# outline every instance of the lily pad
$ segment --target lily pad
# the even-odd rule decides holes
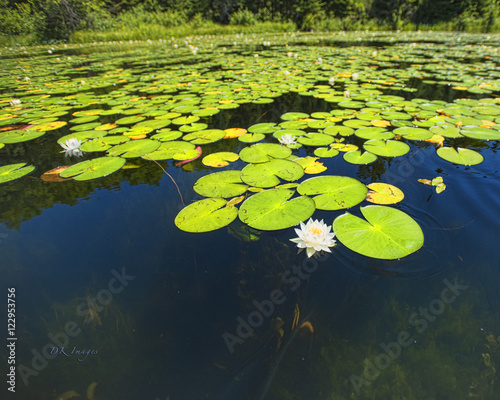
[[[225,207],[227,200],[220,198],[208,198],[196,202],[189,205],[180,211],[175,218],[174,222],[177,227],[185,232],[198,233],[213,231],[228,225],[236,219],[238,215],[238,210],[235,206]]]
[[[364,184],[354,178],[343,176],[321,176],[308,179],[301,183],[297,189],[298,193],[302,195],[313,196],[317,208],[321,210],[338,210],[352,207],[363,201],[366,197],[368,189]]]
[[[225,134],[224,130],[216,129],[209,129],[190,133],[186,135],[181,139],[191,142],[192,144],[199,145],[207,144],[216,142],[224,138]]]
[[[327,167],[324,166],[322,162],[315,161],[319,158],[318,157],[314,157],[306,156],[308,157],[294,159],[293,161],[303,167],[306,174],[317,174],[326,171]]]
[[[390,157],[396,157],[401,156],[409,152],[410,148],[406,143],[401,142],[393,140],[384,140],[375,139],[366,141],[363,145],[363,149],[379,156]]]
[[[449,162],[462,165],[476,165],[482,162],[484,158],[481,154],[475,151],[470,149],[460,148],[443,147],[438,149],[437,150],[437,155],[441,158]]]
[[[334,140],[334,138],[330,135],[319,133],[312,133],[301,136],[300,135],[297,139],[298,142],[304,145],[309,146],[325,146],[331,144]]]
[[[126,158],[133,158],[140,157],[146,154],[151,153],[158,149],[161,143],[157,141],[149,139],[141,139],[132,141],[113,147],[106,152],[111,155],[116,156],[120,156]]]
[[[154,151],[142,157],[151,160],[157,160],[155,161],[173,159],[176,154],[184,154],[186,151],[195,150],[195,145],[191,143],[182,141],[170,141],[161,143],[159,147]]]
[[[404,199],[404,193],[400,189],[393,185],[378,182],[376,183],[372,183],[366,186],[370,189],[367,195],[366,200],[373,203],[381,205],[398,203]]]
[[[315,211],[315,205],[312,199],[306,196],[299,197],[289,200],[294,194],[294,190],[280,189],[273,189],[263,191],[254,195],[245,201],[241,206],[238,214],[241,221],[256,229],[265,230],[276,230],[285,229],[296,225],[303,221],[307,220]]]
[[[338,150],[333,148],[322,147],[314,150],[314,154],[319,157],[324,158],[330,158],[334,157],[339,154],[339,151]]]
[[[126,160],[120,157],[103,157],[81,162],[73,165],[67,168],[59,174],[63,178],[73,178],[74,180],[81,181],[94,179],[103,177],[115,172],[122,168],[126,162]]]
[[[378,157],[374,154],[367,151],[361,154],[361,150],[354,150],[356,151],[351,151],[344,153],[343,157],[346,162],[353,164],[360,165],[364,165],[369,164],[377,160]]]
[[[289,182],[300,179],[304,174],[304,169],[297,163],[287,160],[275,159],[267,162],[255,164],[250,164],[243,168],[241,172],[241,177],[242,181],[252,186],[264,188],[269,188],[280,184],[280,178]]]
[[[394,134],[381,127],[365,127],[356,130],[355,135],[363,139],[390,139],[394,138]]]
[[[0,143],[11,144],[15,143],[19,143],[35,139],[45,134],[45,131],[23,130],[10,130],[12,131],[0,132]]]
[[[229,162],[234,162],[239,159],[239,155],[235,153],[231,152],[217,152],[208,155],[203,158],[202,163],[207,166],[214,167],[223,167],[229,165]]]
[[[489,140],[500,140],[500,131],[494,130],[490,128],[477,127],[471,126],[464,126],[460,132],[463,135],[470,138],[484,140],[488,141]]]
[[[8,182],[22,177],[32,172],[36,168],[31,165],[26,165],[26,163],[17,163],[15,164],[6,165],[0,167],[0,183]]]
[[[434,134],[429,130],[421,128],[406,127],[402,127],[394,130],[394,134],[400,135],[406,139],[413,140],[425,140],[431,138]]]
[[[258,144],[245,148],[240,151],[240,157],[244,162],[251,163],[261,163],[269,161],[276,158],[281,159],[289,157],[292,153],[292,150],[287,147],[278,144],[268,143],[261,143],[263,144]]]
[[[222,171],[213,173],[199,178],[195,183],[193,188],[195,192],[205,197],[217,197],[226,198],[235,197],[244,194],[247,190],[248,186],[241,179],[241,171],[229,170],[227,171]]]
[[[406,256],[420,249],[424,242],[424,235],[418,223],[408,215],[400,210],[384,206],[373,205],[360,208],[365,220],[349,213],[342,214],[333,221],[333,228],[339,241],[353,251],[366,256],[379,259],[398,259]]]

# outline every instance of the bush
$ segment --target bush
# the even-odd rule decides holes
[[[15,4],[16,8],[15,9],[4,7],[0,9],[0,32],[9,35],[25,35],[33,33],[36,25],[35,22],[41,20],[40,16],[36,14],[32,8],[30,3],[23,3],[21,4]]]
[[[240,10],[233,13],[230,17],[230,24],[232,25],[236,25],[249,26],[254,25],[258,22],[256,17],[251,11],[246,8],[241,10]]]

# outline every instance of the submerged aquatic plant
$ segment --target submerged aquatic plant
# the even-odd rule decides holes
[[[333,238],[335,237],[335,233],[330,233],[332,227],[325,224],[323,220],[320,221],[311,219],[305,224],[301,221],[300,225],[300,229],[295,228],[298,238],[290,239],[292,242],[297,243],[297,247],[299,247],[299,252],[306,248],[308,258],[321,251],[331,252],[329,248],[335,246],[336,242]]]
[[[61,145],[64,149],[65,156],[75,156],[79,157],[83,155],[83,153],[80,148],[82,142],[76,138],[71,138],[67,140],[66,140],[65,144],[61,143]]]

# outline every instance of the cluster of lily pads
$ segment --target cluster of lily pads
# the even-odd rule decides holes
[[[206,175],[195,182],[194,191],[207,198],[184,208],[176,218],[177,227],[188,232],[210,231],[225,226],[237,218],[252,228],[263,230],[285,229],[307,220],[317,210],[339,210],[353,207],[367,198],[381,204],[376,198],[380,189],[395,193],[395,187],[380,186],[374,189],[351,177],[324,175],[326,168],[320,160],[340,156],[350,164],[367,164],[407,154],[417,142],[435,146],[438,157],[455,164],[474,165],[484,161],[478,149],[500,139],[499,56],[496,39],[466,36],[467,47],[449,35],[441,42],[422,41],[411,43],[409,36],[401,36],[402,42],[376,48],[365,45],[347,47],[325,46],[320,43],[328,37],[317,37],[318,45],[305,47],[297,44],[304,40],[311,43],[314,36],[284,35],[262,45],[256,35],[227,38],[203,38],[169,39],[159,43],[119,44],[120,53],[113,53],[109,45],[104,55],[81,48],[54,48],[45,52],[7,57],[2,61],[0,107],[0,152],[8,152],[17,143],[32,142],[34,146],[49,135],[60,145],[68,157],[84,157],[83,161],[60,167],[43,175],[48,180],[89,180],[103,177],[126,167],[129,160],[136,158],[157,162],[172,160],[180,165],[199,159],[208,168],[225,167],[239,159],[248,164],[240,170],[229,170]],[[400,258],[420,248],[424,238],[415,220],[398,210],[378,205],[360,208],[367,221],[346,213],[335,220],[334,229],[340,241],[355,251],[372,257]],[[214,115],[249,104],[272,108],[270,104],[283,95],[302,96],[321,103],[321,109],[315,112],[296,110],[256,123],[225,129],[213,125]],[[452,101],[424,99],[410,94],[431,86],[458,93],[468,92],[477,98],[458,98]],[[24,161],[0,166],[0,184],[33,173],[36,167]],[[210,152],[210,144],[223,140],[243,149],[238,152],[224,151]],[[367,244],[387,249],[386,254],[362,248]],[[302,180],[304,174],[323,174],[318,177]],[[310,149],[315,156],[304,156],[302,148]],[[372,34],[365,34],[363,41],[378,39]],[[353,235],[359,224],[364,235]],[[379,40],[394,40],[380,33]],[[436,188],[444,190],[443,182],[436,182]]]

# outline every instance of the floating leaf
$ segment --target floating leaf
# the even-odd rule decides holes
[[[205,197],[216,197],[227,198],[241,195],[247,191],[248,185],[244,184],[240,177],[241,173],[240,171],[230,170],[228,171],[222,171],[213,173],[202,177],[196,181],[193,188],[195,192]]]
[[[317,174],[325,171],[328,169],[321,162],[317,162],[318,157],[314,157],[306,156],[308,157],[294,159],[293,161],[297,163],[303,167],[306,174]]]
[[[161,143],[159,147],[154,151],[141,158],[158,161],[163,160],[174,159],[175,154],[182,154],[187,151],[195,149],[195,145],[191,143],[182,141],[170,141]]]
[[[280,184],[280,178],[287,181],[294,181],[300,179],[304,174],[303,168],[298,164],[291,161],[278,159],[274,159],[267,162],[256,164],[250,164],[243,168],[241,172],[241,177],[242,181],[252,186],[265,188],[269,188]]]
[[[26,163],[17,163],[15,164],[6,165],[0,167],[0,183],[3,183],[18,179],[32,172],[36,168],[31,165],[26,165]]]
[[[328,145],[334,141],[334,138],[330,135],[319,133],[312,133],[301,136],[300,135],[297,139],[298,142],[304,145],[309,146],[324,146]]]
[[[466,126],[459,132],[464,136],[475,139],[484,140],[500,140],[500,131],[494,130],[490,128],[478,127],[470,126]]]
[[[394,157],[401,156],[409,152],[410,148],[406,143],[401,142],[393,140],[383,140],[374,139],[364,142],[363,146],[365,150],[370,152],[379,156],[390,157]]]
[[[60,176],[64,178],[72,178],[78,181],[90,180],[103,177],[115,172],[122,168],[126,161],[126,160],[120,157],[103,157],[81,162],[67,168],[60,173]]]
[[[481,154],[473,150],[469,149],[459,148],[443,147],[438,149],[437,150],[437,155],[441,158],[449,162],[462,165],[476,165],[482,162],[484,158]]]
[[[406,139],[413,140],[424,140],[429,139],[434,135],[431,131],[421,128],[406,127],[402,127],[394,130],[394,134],[399,135]]]
[[[400,189],[395,186],[389,184],[383,183],[372,183],[366,186],[370,189],[367,195],[366,200],[373,203],[382,205],[387,204],[394,204],[403,200],[404,194]]]
[[[271,143],[261,143],[263,144],[258,144],[247,147],[241,150],[239,155],[242,161],[249,163],[261,163],[269,161],[276,158],[280,159],[289,157],[292,152],[288,147],[277,144]]]
[[[353,164],[360,165],[364,165],[369,164],[376,161],[378,157],[374,154],[367,151],[361,154],[361,150],[354,150],[356,151],[351,151],[344,153],[343,157],[346,162]]]
[[[255,143],[260,141],[264,139],[265,137],[265,135],[260,133],[248,133],[239,137],[238,136],[238,140],[244,143]]]
[[[394,138],[394,134],[392,132],[388,132],[385,128],[379,127],[363,127],[365,128],[360,128],[355,131],[355,135],[363,139],[390,139]]]
[[[224,130],[225,134],[224,139],[228,139],[235,138],[239,137],[247,133],[247,130],[242,128],[229,128]]]
[[[294,194],[294,190],[278,189],[272,189],[263,191],[252,196],[245,201],[241,206],[238,214],[241,221],[256,229],[265,230],[276,230],[285,229],[294,226],[307,219],[314,213],[315,209],[314,201],[310,197],[302,196],[289,200]]]
[[[235,197],[228,201],[228,204],[227,202],[226,207],[233,206],[242,202],[245,198],[245,196],[237,196],[239,197]]]
[[[140,140],[131,141],[120,145],[115,146],[108,150],[108,154],[115,156],[120,156],[124,158],[136,158],[155,151],[160,147],[160,142],[154,140],[148,139],[142,139]]]
[[[225,207],[227,200],[220,198],[209,198],[198,201],[187,206],[179,212],[175,218],[174,222],[177,227],[185,232],[198,233],[213,231],[228,225],[235,220],[238,215],[238,210],[235,206]]]
[[[365,220],[348,213],[344,214],[336,218],[333,223],[333,228],[339,241],[353,251],[366,256],[381,259],[398,259],[406,256],[420,249],[424,242],[423,232],[417,222],[407,214],[399,210],[384,206],[373,205],[360,208]]]
[[[35,139],[45,134],[45,131],[25,130],[12,130],[8,131],[0,132],[0,143],[10,144],[15,143],[19,143]]]
[[[333,148],[322,147],[314,150],[314,154],[319,157],[324,158],[330,158],[334,157],[339,154],[339,151],[338,150]]]
[[[207,129],[209,130],[204,130],[187,134],[183,138],[183,140],[188,141],[196,145],[202,145],[216,142],[224,138],[225,134],[224,130],[216,129]]]
[[[208,155],[203,158],[202,163],[207,166],[214,167],[223,167],[229,165],[229,162],[233,162],[239,159],[239,155],[235,153],[231,152],[217,152]]]
[[[308,179],[301,183],[297,189],[298,193],[302,195],[313,196],[317,208],[321,210],[338,210],[352,207],[365,199],[368,189],[364,184],[354,178],[342,176],[322,176]]]
[[[73,178],[64,178],[60,177],[60,173],[69,167],[70,166],[60,166],[46,172],[39,177],[44,181],[49,182],[60,182],[70,180]]]

